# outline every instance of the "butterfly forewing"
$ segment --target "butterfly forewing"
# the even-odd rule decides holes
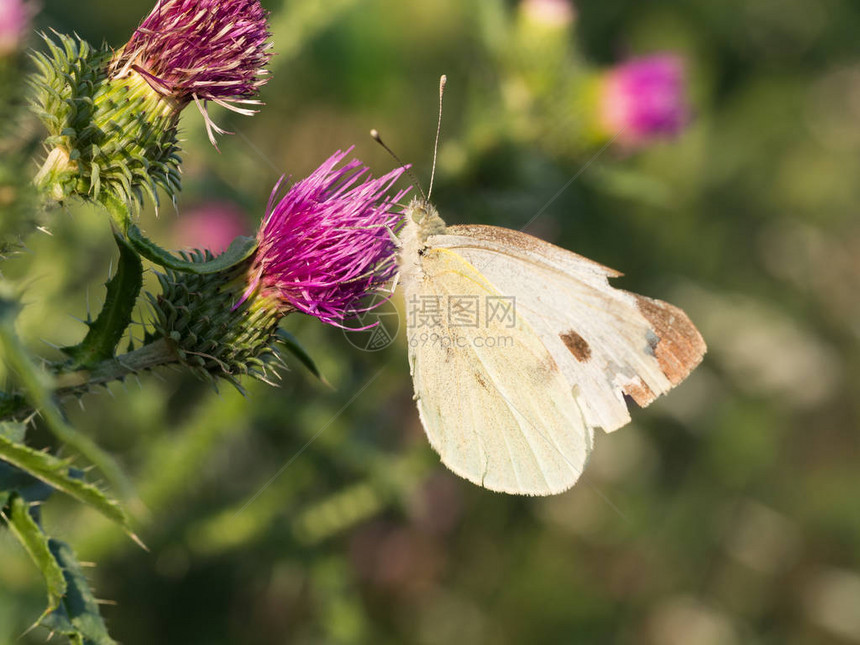
[[[571,252],[520,232],[488,226],[452,226],[444,234],[428,238],[429,247],[449,249],[475,268],[485,280],[515,299],[517,315],[527,320],[567,381],[584,414],[588,425],[611,431],[629,422],[630,418],[623,395],[629,395],[642,407],[681,381],[700,362],[705,350],[704,341],[684,313],[672,305],[611,287],[607,279],[618,273]]]

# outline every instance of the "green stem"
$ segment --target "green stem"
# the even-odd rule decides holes
[[[147,238],[133,222],[128,206],[115,196],[105,191],[99,198],[117,226],[137,253],[159,266],[186,273],[201,274],[209,274],[227,270],[249,258],[257,250],[257,241],[253,238],[241,236],[234,239],[226,251],[211,260],[202,262],[186,260],[176,256]]]
[[[125,238],[115,231],[115,237],[120,253],[115,274],[108,282],[106,297],[101,311],[94,322],[88,322],[89,330],[81,343],[73,347],[66,347],[61,350],[72,358],[72,369],[90,368],[95,364],[114,357],[116,348],[131,321],[132,315],[142,284],[142,264],[138,255],[130,246]]]
[[[106,190],[99,198],[100,203],[104,206],[111,216],[114,222],[122,234],[127,236],[129,227],[133,226],[132,217],[128,205],[116,196]]]
[[[55,375],[55,384],[54,395],[58,397],[76,396],[83,394],[97,386],[123,379],[128,376],[168,364],[178,362],[179,358],[173,344],[165,339],[161,338],[121,356],[103,361],[90,368],[61,373]],[[0,421],[31,413],[35,407],[25,398],[17,394],[0,393],[2,404],[0,408]]]
[[[121,380],[127,376],[179,361],[179,356],[172,342],[164,338],[160,338],[122,356],[102,361],[90,369],[79,370],[58,375],[56,393],[61,396],[82,393],[94,387],[116,380]]]

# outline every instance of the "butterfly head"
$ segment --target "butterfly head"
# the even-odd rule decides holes
[[[400,277],[402,281],[415,283],[423,278],[423,272],[421,258],[426,252],[428,248],[428,238],[445,232],[446,226],[433,205],[422,196],[411,200],[404,210],[404,226],[400,234],[398,261],[401,270]]]
[[[436,208],[428,201],[422,197],[416,197],[411,200],[404,212],[407,227],[415,230],[416,236],[421,242],[426,241],[430,236],[444,233],[446,228],[445,222],[441,219]]]

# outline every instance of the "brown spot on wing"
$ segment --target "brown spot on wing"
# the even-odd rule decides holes
[[[587,362],[591,356],[591,348],[585,339],[573,330],[570,330],[564,333],[558,335],[568,349],[579,362]]]
[[[648,385],[644,383],[641,379],[637,377],[636,381],[625,386],[622,391],[627,395],[633,398],[636,403],[641,407],[645,407],[651,403],[656,398],[655,394]]]
[[[663,372],[673,386],[679,383],[700,363],[707,348],[703,338],[685,313],[680,309],[666,302],[634,294],[639,310],[648,321],[659,340],[653,350]],[[629,393],[635,399],[636,395]]]

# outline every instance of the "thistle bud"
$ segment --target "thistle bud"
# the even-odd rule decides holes
[[[231,242],[237,237],[247,232],[244,215],[239,207],[229,202],[219,201],[211,201],[200,204],[191,210],[183,213],[182,217],[177,220],[173,236],[180,248],[191,248],[207,249],[215,253],[220,253],[227,249]]]
[[[576,70],[576,64],[572,49],[572,29],[576,16],[575,8],[569,0],[521,0],[516,9],[509,38],[505,39],[500,59],[505,70],[509,72],[502,85],[503,96],[515,119],[511,123],[512,132],[523,138],[530,138],[539,128],[537,121],[554,118],[544,113],[552,107]]]
[[[549,32],[556,30],[564,30],[570,27],[576,17],[576,10],[570,0],[524,0],[519,4],[519,9],[522,19],[530,23],[537,29]]]

